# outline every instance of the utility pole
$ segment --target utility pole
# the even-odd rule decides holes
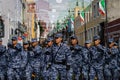
[[[84,28],[85,38],[85,42],[87,40],[87,36],[86,29],[86,20],[85,13],[84,0],[82,0],[82,6],[84,13]]]
[[[108,21],[107,8],[107,0],[105,0],[105,22],[104,33],[105,33],[105,31],[107,36],[104,36],[106,43],[107,44],[108,44],[108,40],[107,39],[109,38],[108,29]],[[105,35],[106,34],[104,34],[104,35]]]

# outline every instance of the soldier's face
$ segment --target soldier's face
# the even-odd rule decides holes
[[[2,41],[0,41],[0,45],[2,45]]]
[[[88,48],[92,47],[91,46],[91,43],[87,44],[84,45]]]
[[[61,43],[62,39],[63,38],[58,37],[60,38],[56,38],[55,40],[56,44]]]
[[[48,46],[52,46],[53,44],[53,42],[51,40],[49,43],[48,41]]]
[[[114,48],[118,48],[118,46],[114,46]]]
[[[15,45],[17,44],[17,40],[12,40],[12,44]]]
[[[36,46],[37,44],[37,42],[33,42],[32,45],[32,46]]]
[[[110,44],[109,45],[110,48],[114,46],[114,42],[113,42]]]
[[[24,49],[27,49],[29,46],[29,44],[25,44],[23,45]]]
[[[95,40],[94,43],[95,45],[99,45],[100,44],[100,40]]]
[[[39,43],[42,44],[43,42],[43,40],[40,40]]]
[[[71,43],[72,45],[76,45],[77,44],[77,40],[75,39],[71,39]]]

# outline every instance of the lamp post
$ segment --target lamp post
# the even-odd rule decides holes
[[[85,42],[87,40],[87,36],[86,25],[86,20],[85,13],[84,0],[82,0],[82,6],[84,13],[84,28],[85,38]]]
[[[105,30],[104,30],[106,32],[107,37],[105,36],[105,40],[107,45],[108,44],[108,40],[107,40],[109,38],[109,34],[108,34],[108,15],[107,15],[107,0],[105,0],[105,13],[106,15],[105,15]],[[107,38],[107,39],[106,39]]]

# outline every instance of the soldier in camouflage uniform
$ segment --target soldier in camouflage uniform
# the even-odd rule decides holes
[[[52,49],[53,51],[53,56],[52,54],[53,60],[53,64],[55,68],[56,69],[60,80],[70,80],[71,79],[69,73],[66,72],[69,72],[72,60],[71,59],[71,54],[72,54],[70,50],[70,49],[66,44],[62,43],[62,34],[61,33],[57,33],[55,36],[55,44],[54,44]]]
[[[12,37],[12,45],[8,48],[7,53],[7,61],[8,63],[7,67],[8,65],[7,74],[8,80],[20,80],[21,78],[20,79],[21,73],[21,52],[22,48],[20,44],[17,43],[17,37]]]
[[[82,52],[81,52],[83,48],[82,46],[78,45],[78,41],[76,36],[72,35],[74,36],[71,36],[71,44],[70,48],[72,52],[72,65],[73,73],[73,77],[75,80],[79,80],[80,76],[81,74],[82,76],[82,64],[83,66],[82,60],[83,60],[82,56]]]
[[[91,40],[86,40],[85,43],[85,49],[83,51],[83,60],[84,64],[83,65],[83,70],[82,68],[84,76],[84,80],[89,80],[90,77],[89,76],[90,69],[91,63],[91,50],[90,52],[91,48]]]
[[[5,56],[6,48],[3,44],[2,46],[2,39],[0,39],[0,80],[5,80],[5,78],[7,66],[6,63],[7,65],[6,58],[6,54]]]
[[[42,49],[38,44],[38,42],[36,38],[35,38],[31,40],[32,46],[32,50],[34,54],[31,58],[30,65],[31,65],[33,70],[33,74],[35,75],[35,80],[39,80],[42,74],[43,66],[43,58]]]
[[[118,49],[114,48],[114,40],[113,39],[109,39],[108,42],[108,47],[107,51],[108,53],[106,55],[106,64],[104,70],[104,72],[105,80],[119,80],[119,74],[118,76],[119,72],[118,69],[119,69],[117,60],[118,58],[119,53]]]
[[[57,71],[55,71],[55,69],[52,65],[52,52],[53,38],[52,37],[48,37],[45,41],[45,43],[46,47],[43,49],[44,59],[44,69],[43,74],[44,80],[56,80],[57,78]]]
[[[32,68],[30,64],[31,58],[32,55],[33,57],[33,52],[29,50],[29,42],[28,41],[24,41],[23,44],[23,48],[21,53],[22,57],[21,69],[22,73],[21,78],[22,76],[22,80],[31,80],[32,72]]]
[[[105,63],[105,62],[106,48],[100,44],[101,40],[100,42],[100,36],[94,36],[93,38],[94,42],[94,46],[92,46],[91,55],[91,61],[90,74],[90,80],[94,80],[96,76],[99,80],[104,80],[103,71],[103,67]]]

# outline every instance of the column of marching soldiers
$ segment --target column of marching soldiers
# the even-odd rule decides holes
[[[85,41],[85,46],[78,45],[78,40],[76,36],[74,35],[70,37],[70,43],[64,42],[62,36],[64,36],[60,33],[58,33],[53,37],[48,37],[44,42],[44,47],[41,47],[38,42],[35,38],[30,41],[24,41],[22,47],[17,41],[17,37],[12,37],[11,42],[8,43],[7,48],[3,45],[2,44],[2,39],[0,39],[0,80],[119,80],[120,76],[120,52],[118,48],[118,46],[114,41],[113,39],[108,39],[108,46],[106,47],[101,45],[100,43],[101,41],[99,36],[95,36],[93,37],[93,41],[94,45],[92,45],[90,40]]]

